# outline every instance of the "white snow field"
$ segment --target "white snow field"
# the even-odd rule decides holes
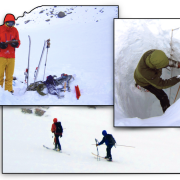
[[[0,105],[7,105],[65,105],[113,105],[113,18],[118,18],[118,6],[40,6],[42,7],[37,7],[30,12],[20,16],[17,20],[15,27],[18,29],[21,42],[20,47],[16,49],[15,70],[14,75],[19,80],[13,88],[15,92],[13,96],[2,88],[0,88]],[[45,81],[48,75],[56,75],[58,78],[63,73],[70,75],[76,75],[75,80],[70,83],[71,92],[65,92],[65,97],[59,100],[56,95],[48,95],[43,97],[35,91],[31,91],[25,92],[27,85],[20,82],[25,80],[24,73],[28,64],[29,42],[28,35],[30,35],[31,39],[30,68],[29,66],[29,83],[34,83],[34,72],[39,63],[44,43],[45,40],[50,39],[51,45],[48,52],[45,79],[43,79],[46,56],[46,49],[44,53],[38,75],[37,81]],[[81,96],[79,100],[76,99],[75,88],[76,84],[80,87]],[[65,12],[66,16],[63,18],[58,18],[57,15],[60,11]]]
[[[179,92],[175,103],[174,102],[178,89],[180,85],[179,83],[172,87],[164,90],[168,96],[170,100],[171,106],[164,115],[158,99],[154,95],[149,92],[142,91],[135,87],[134,71],[142,55],[147,51],[151,49],[157,49],[161,50],[165,52],[167,56],[177,61],[180,61],[180,28],[180,19],[115,19],[115,32],[114,36],[115,40],[115,91],[114,89],[115,95],[115,116],[114,125],[117,126],[179,126],[180,124],[179,107],[180,103],[178,100],[180,96]],[[167,79],[171,78],[171,74],[172,72],[172,77],[180,74],[180,69],[172,68],[172,71],[169,67],[169,70],[163,68],[162,78]],[[171,41],[171,36],[172,38],[172,44]]]
[[[55,107],[51,106],[42,117],[35,116],[34,114],[22,114],[20,107],[7,107],[3,107],[3,173],[180,173],[180,163],[179,159],[180,143],[178,140],[180,129],[164,128],[165,129],[160,128],[156,129],[150,128],[141,129],[143,128],[113,128],[112,124],[113,120],[113,106],[98,106],[97,109],[91,109],[85,106],[72,107],[68,106]],[[114,136],[118,145],[133,146],[136,148],[120,146],[114,148],[113,146],[112,151],[113,162],[109,162],[103,159],[99,161],[90,153],[92,152],[96,154],[97,150],[95,146],[95,137],[100,141],[103,137],[102,134],[102,130],[105,130]],[[43,147],[43,144],[53,149],[53,140],[51,131],[50,131],[53,120],[56,117],[61,122],[64,129],[63,137],[60,140],[63,153],[59,153],[52,150],[48,150]],[[100,156],[106,156],[106,145],[102,145],[98,147]],[[64,154],[66,153],[71,155]]]

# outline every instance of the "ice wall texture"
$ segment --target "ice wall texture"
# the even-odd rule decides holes
[[[134,75],[134,71],[140,59],[144,52],[151,49],[158,49],[164,51],[168,57],[170,57],[171,51],[171,33],[175,23],[174,23],[172,27],[171,19],[165,20],[167,19],[116,19],[114,27],[115,47],[115,110],[115,119],[122,117],[126,117],[131,118],[131,117],[148,118],[154,116],[162,115],[163,113],[159,102],[153,94],[149,93],[142,92],[135,87]],[[172,58],[175,60],[180,61],[180,29],[173,32],[172,45]],[[171,105],[174,100],[179,86],[179,84],[171,88]],[[163,68],[163,73],[162,78],[167,79],[171,77],[171,71]],[[180,74],[180,70],[173,68],[172,76]],[[170,92],[170,88],[164,90],[169,96]],[[176,28],[178,26],[178,20]]]

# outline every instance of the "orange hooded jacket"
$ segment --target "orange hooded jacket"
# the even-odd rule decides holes
[[[9,41],[15,39],[15,40],[19,40],[19,44],[17,48],[20,46],[20,42],[18,30],[14,27],[7,27],[9,26],[5,25],[5,22],[10,21],[14,21],[15,23],[15,17],[11,14],[7,14],[4,19],[4,24],[0,26],[0,42],[4,42]],[[8,43],[8,47],[5,49],[1,49],[0,47],[0,57],[9,58],[15,58],[15,48],[13,47],[9,44]]]

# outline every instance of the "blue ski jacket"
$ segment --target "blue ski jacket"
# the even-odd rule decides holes
[[[105,146],[113,146],[115,144],[112,145],[109,141],[107,137],[112,134],[106,134],[108,133],[104,130],[102,133],[104,137],[103,137],[102,141],[97,145],[100,145],[104,143],[107,145]]]

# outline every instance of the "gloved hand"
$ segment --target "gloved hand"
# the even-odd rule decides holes
[[[20,44],[18,42],[14,42],[10,44],[12,45],[11,46],[15,48]],[[14,38],[13,40],[15,40]]]
[[[59,136],[62,137],[62,135]]]
[[[8,46],[9,45],[4,42],[1,42],[0,45],[1,50],[2,49],[6,49]]]
[[[96,144],[96,148],[98,145],[99,144]]]

